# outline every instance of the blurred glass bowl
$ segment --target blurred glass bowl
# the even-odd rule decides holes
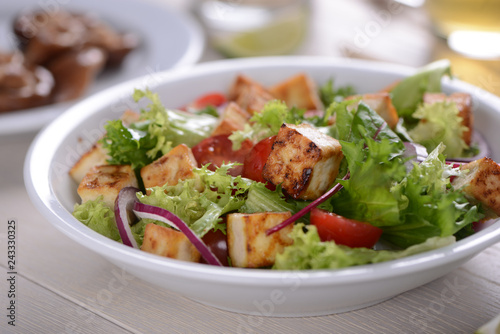
[[[246,57],[290,54],[301,45],[308,30],[310,11],[309,0],[276,0],[272,1],[254,0],[197,0],[194,10],[206,30],[209,40],[214,48],[227,57]]]

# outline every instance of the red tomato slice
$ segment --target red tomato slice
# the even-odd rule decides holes
[[[192,148],[193,155],[198,163],[199,168],[200,166],[210,163],[209,170],[215,170],[215,167],[219,167],[224,163],[234,162],[243,163],[246,156],[253,146],[252,142],[248,140],[242,143],[241,149],[234,151],[232,149],[232,142],[228,139],[229,135],[218,135],[216,136],[208,137]],[[240,165],[229,170],[229,174],[233,176],[241,175],[243,167],[244,166]]]
[[[202,238],[203,241],[212,252],[219,260],[224,266],[229,266],[228,259],[228,253],[227,238],[225,234],[220,230],[215,231],[211,230]],[[203,263],[207,263],[202,256],[201,261]]]
[[[372,248],[379,239],[382,233],[381,229],[370,224],[346,218],[324,210],[316,208],[314,208],[311,212],[310,218],[311,224],[315,225],[318,231],[321,241],[335,241],[335,243],[345,245],[351,247],[361,247]]]
[[[258,182],[266,183],[267,181],[263,178],[262,174],[263,168],[271,152],[273,144],[277,136],[272,136],[258,142],[251,150],[245,159],[242,172],[242,176]],[[274,191],[275,187],[273,184],[267,183],[267,187]]]
[[[221,105],[227,102],[226,96],[220,93],[215,92],[213,93],[206,94],[202,96],[201,96],[194,101],[190,106],[191,107],[195,109],[202,109],[208,106],[212,106],[216,107]]]

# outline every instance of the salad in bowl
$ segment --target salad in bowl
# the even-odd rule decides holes
[[[243,313],[273,316],[300,316],[330,314],[372,305],[444,275],[500,239],[497,219],[496,190],[499,148],[485,144],[500,141],[498,98],[450,76],[450,63],[442,60],[417,70],[388,64],[313,57],[278,57],[226,60],[163,73],[126,82],[83,101],[60,116],[36,137],[25,162],[26,187],[36,207],[67,236],[143,280],[212,306]],[[263,313],[261,305],[273,306]]]
[[[188,261],[247,268],[294,269],[332,269],[391,260],[448,245],[475,232],[485,220],[497,217],[500,212],[500,166],[488,157],[484,142],[473,142],[473,108],[471,94],[459,92],[448,95],[441,91],[441,77],[451,74],[450,65],[446,60],[428,65],[415,74],[377,91],[360,94],[351,86],[334,87],[334,77],[325,83],[314,82],[307,74],[299,73],[267,87],[247,75],[237,74],[227,92],[208,92],[184,106],[166,108],[157,94],[150,90],[134,90],[134,101],[148,100],[140,111],[126,110],[120,119],[106,122],[104,136],[68,171],[76,183],[82,202],[76,205],[73,215],[84,224],[111,239],[153,254]]]

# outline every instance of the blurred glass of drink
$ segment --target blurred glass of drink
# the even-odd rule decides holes
[[[470,57],[484,59],[496,59],[500,58],[500,0],[426,0],[425,5],[432,21],[435,30],[438,35],[448,40],[448,45],[455,51]]]
[[[276,55],[290,54],[302,43],[307,31],[310,11],[308,0],[196,0],[194,11],[204,26],[212,46],[227,57],[242,57]]]

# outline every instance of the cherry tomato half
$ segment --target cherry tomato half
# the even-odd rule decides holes
[[[265,164],[272,150],[272,146],[277,136],[272,136],[258,142],[251,150],[245,159],[242,172],[242,176],[258,182],[266,183],[267,181],[263,178],[262,173]],[[272,190],[276,189],[273,184],[267,183],[267,187]]]
[[[219,260],[223,266],[229,266],[228,260],[228,256],[227,236],[220,230],[215,231],[211,230],[203,236],[202,240],[212,252]],[[202,258],[199,262],[206,263],[206,261]]]
[[[311,224],[315,225],[318,231],[321,241],[335,241],[335,243],[345,245],[351,247],[361,247],[372,248],[379,239],[382,233],[381,229],[370,224],[346,218],[324,210],[316,208],[314,208],[311,212],[310,218]]]
[[[213,93],[206,94],[202,96],[201,96],[194,101],[190,106],[191,107],[195,109],[202,109],[207,107],[208,106],[212,106],[216,107],[221,105],[227,102],[226,96],[220,93],[215,92]]]
[[[203,140],[192,148],[193,155],[198,163],[199,167],[210,163],[209,170],[215,170],[215,167],[219,167],[224,163],[234,162],[243,163],[247,155],[253,146],[252,142],[248,140],[243,142],[241,148],[234,152],[232,148],[232,143],[228,135],[218,135],[216,136],[209,137]],[[238,165],[229,170],[229,174],[233,176],[241,175],[243,165]]]

